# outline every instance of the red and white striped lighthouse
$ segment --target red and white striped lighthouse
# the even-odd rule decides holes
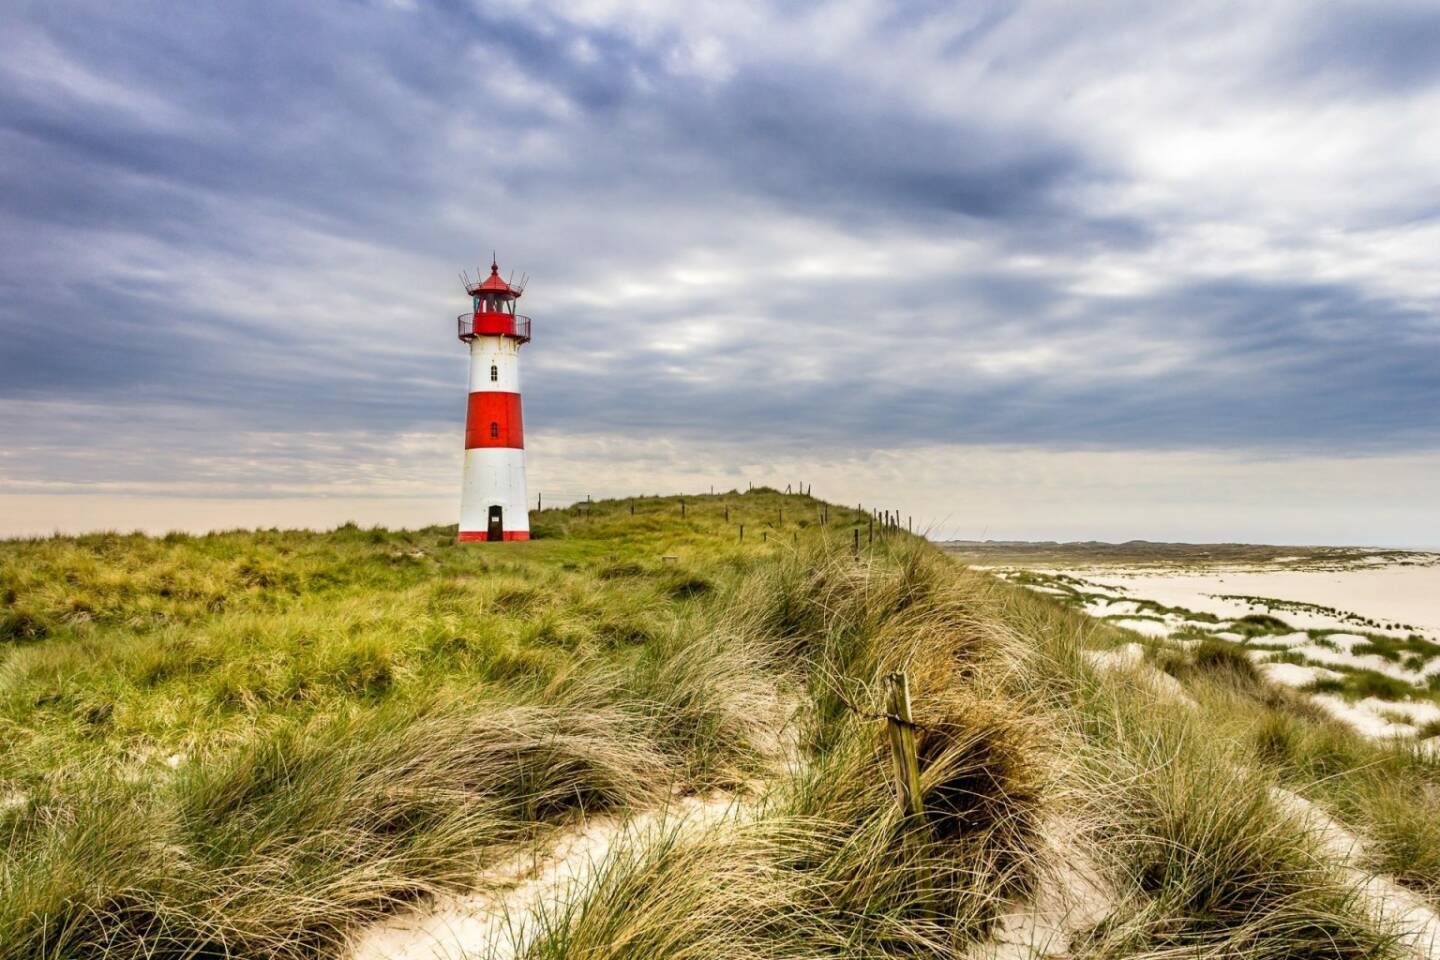
[[[496,541],[529,540],[529,528],[518,355],[520,346],[530,340],[531,320],[514,312],[524,284],[512,285],[499,277],[498,264],[492,260],[490,275],[481,282],[471,283],[462,275],[467,293],[472,297],[472,312],[458,316],[458,336],[470,349],[469,395],[465,437],[465,454],[459,535],[459,541]]]

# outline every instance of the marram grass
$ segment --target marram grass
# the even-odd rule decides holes
[[[469,885],[478,873],[595,812],[644,810],[686,793],[732,790],[744,811],[704,828],[616,848],[590,880],[537,918],[531,958],[876,958],[964,956],[1046,880],[1046,832],[1064,822],[1095,855],[1118,894],[1104,922],[1077,933],[1074,953],[1098,956],[1387,956],[1392,935],[1368,916],[1300,823],[1279,815],[1269,793],[1283,774],[1321,751],[1298,747],[1315,721],[1294,710],[1266,741],[1205,709],[1187,713],[1087,666],[1083,648],[1114,639],[1116,630],[958,566],[921,541],[896,531],[869,545],[867,519],[851,510],[766,490],[701,498],[644,498],[537,513],[534,543],[458,547],[451,530],[222,533],[204,537],[97,536],[5,542],[0,556],[0,958],[332,958],[363,924]],[[913,820],[897,811],[879,709],[882,677],[906,669],[915,697],[926,813]],[[1222,653],[1185,666],[1187,684],[1282,715]],[[1403,792],[1389,803],[1397,825],[1413,814]]]

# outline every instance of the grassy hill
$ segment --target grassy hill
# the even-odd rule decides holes
[[[1065,892],[1089,907],[1061,925],[1072,956],[1400,957],[1415,947],[1376,915],[1371,872],[1423,903],[1440,893],[1440,764],[1412,745],[1363,742],[1294,695],[1264,686],[1245,660],[1208,648],[1118,667],[1103,652],[1135,637],[967,568],[899,530],[852,550],[863,516],[810,498],[759,490],[681,499],[611,501],[533,514],[531,543],[457,546],[451,529],[228,532],[199,537],[102,535],[0,543],[0,958],[336,957],[365,925],[483,882],[492,866],[564,835],[583,816],[632,813],[718,790],[744,811],[712,827],[627,846],[541,918],[523,953],[531,958],[763,958],[975,956],[1014,932],[1013,914]],[[926,813],[911,819],[896,809],[881,713],[881,677],[906,669],[914,696]],[[1303,805],[1307,798],[1366,841],[1362,853],[1335,849]]]

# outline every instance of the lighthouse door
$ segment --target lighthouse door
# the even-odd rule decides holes
[[[489,506],[487,540],[494,542],[503,540],[503,528],[502,507],[498,505]]]

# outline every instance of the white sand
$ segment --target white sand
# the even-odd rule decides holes
[[[1398,934],[1398,945],[1409,955],[1426,960],[1440,960],[1440,916],[1425,899],[1388,878],[1372,874],[1362,868],[1365,853],[1363,841],[1318,807],[1291,791],[1275,788],[1272,795],[1281,809],[1302,822],[1313,834],[1321,850],[1344,865],[1345,875],[1358,894],[1360,900],[1383,925],[1391,926]]]
[[[722,820],[738,809],[734,795],[718,792],[705,798],[689,797],[678,800],[665,808],[645,812],[627,820],[616,816],[597,817],[562,833],[548,853],[538,858],[527,853],[500,864],[477,879],[475,894],[437,898],[415,911],[386,918],[355,937],[346,953],[347,960],[458,960],[469,957],[503,960],[521,956],[539,932],[537,918],[554,913],[595,879],[619,844],[647,844],[676,830],[693,830]]]
[[[1033,897],[1003,914],[990,940],[972,947],[967,953],[969,960],[1025,960],[1063,955],[1068,952],[1075,933],[1092,927],[1110,915],[1118,905],[1117,894],[1083,844],[1083,832],[1077,825],[1056,819],[1042,826],[1042,854],[1040,875]]]
[[[1290,663],[1262,663],[1259,668],[1266,679],[1286,686],[1298,688],[1307,686],[1318,679],[1338,679],[1342,674],[1324,668]]]
[[[1092,664],[1103,669],[1132,668],[1144,663],[1144,647],[1137,643],[1129,643],[1116,648],[1105,650],[1083,650],[1084,655]]]
[[[1352,613],[1381,622],[1403,624],[1432,639],[1440,639],[1440,566],[1412,566],[1388,565],[1340,571],[1277,570],[1261,572],[1214,569],[1201,572],[1126,570],[1085,571],[1094,582],[1121,590],[1131,596],[1229,618],[1265,612],[1264,606],[1219,599],[1217,595],[1243,595],[1314,604]],[[1360,625],[1319,613],[1275,609],[1272,614],[1299,629],[1358,629]],[[1368,631],[1404,636],[1408,630],[1364,627]],[[1059,571],[1075,575],[1081,571]]]
[[[1149,637],[1167,637],[1172,631],[1172,625],[1166,622],[1146,619],[1130,619],[1126,618],[1110,621],[1117,625]]]
[[[1388,701],[1375,698],[1365,698],[1359,701],[1352,702],[1331,694],[1314,694],[1312,699],[1332,715],[1355,728],[1358,732],[1376,739],[1389,739],[1399,737],[1413,737],[1419,730],[1412,722],[1395,722],[1391,717],[1406,717],[1410,715],[1408,709],[1422,705],[1404,701]]]

